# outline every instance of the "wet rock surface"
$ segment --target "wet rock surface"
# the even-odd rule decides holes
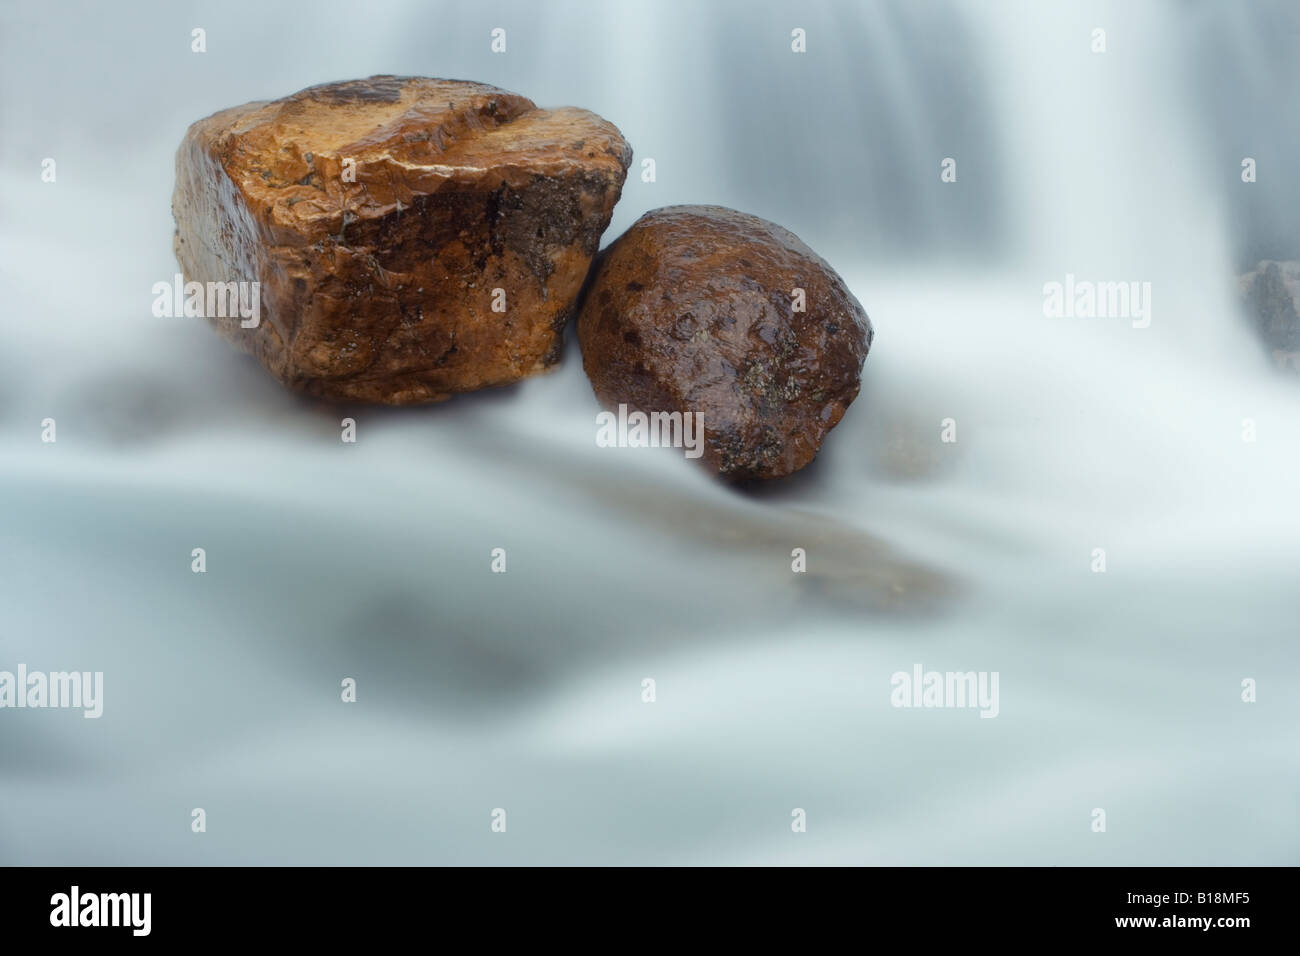
[[[862,367],[874,334],[866,313],[833,269],[787,229],[753,216],[716,206],[678,206],[655,210],[642,217],[602,255],[580,309],[578,331],[585,368],[599,401],[609,409],[622,403],[645,412],[689,412],[703,416],[705,465],[727,480],[770,479],[791,474],[812,461],[828,431],[836,425],[858,393]]]
[[[482,84],[447,80],[383,76],[313,87],[278,101],[253,103],[220,112],[191,126],[177,154],[173,211],[176,222],[175,251],[188,282],[260,282],[260,321],[253,327],[239,316],[206,315],[226,338],[251,354],[280,381],[298,391],[333,400],[404,404],[442,400],[456,393],[518,381],[558,362],[563,332],[624,182],[632,151],[615,126],[582,109],[540,110],[527,98]]]
[[[1257,265],[1256,269],[1240,278],[1239,287],[1246,310],[1262,342],[1277,366],[1300,372],[1300,261],[1284,261],[1264,260]]]

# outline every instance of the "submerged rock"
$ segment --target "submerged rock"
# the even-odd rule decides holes
[[[1283,261],[1263,260],[1252,272],[1240,277],[1240,290],[1249,315],[1259,336],[1278,366],[1300,371],[1300,261]]]
[[[728,480],[777,478],[793,473],[813,460],[827,432],[836,425],[858,393],[862,366],[874,335],[867,315],[834,270],[787,229],[753,216],[714,206],[679,206],[654,210],[641,218],[603,254],[580,311],[578,329],[585,368],[598,398],[609,408],[624,403],[647,413],[693,413],[704,420],[704,463]]]
[[[632,151],[615,126],[583,109],[542,110],[522,96],[473,82],[381,76],[316,86],[277,101],[252,103],[215,114],[191,126],[176,157],[175,252],[188,281],[202,283],[259,282],[261,312],[258,321],[208,314],[220,332],[292,388],[323,398],[402,404],[442,400],[455,393],[515,382],[557,362],[566,324],[625,179]]]

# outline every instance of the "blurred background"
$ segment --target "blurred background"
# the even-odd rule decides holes
[[[1300,16],[1288,2],[934,2],[776,3],[416,2],[6,3],[0,14],[0,267],[6,299],[0,350],[0,669],[103,671],[105,712],[0,710],[0,864],[177,864],[1293,864],[1300,862],[1299,741],[1300,378],[1278,370],[1238,282],[1262,260],[1300,260],[1300,129],[1295,122]],[[877,328],[860,396],[805,473],[753,492],[723,488],[671,449],[597,449],[594,400],[574,342],[555,374],[427,408],[389,409],[326,406],[291,395],[198,320],[153,318],[151,285],[171,279],[173,155],[188,124],[221,108],[378,72],[470,79],[601,114],[622,129],[636,156],[606,243],[648,209],[687,201],[731,206],[785,224],[841,272]],[[892,708],[890,675],[919,663],[927,670],[999,672],[1001,714]],[[1151,321],[1045,318],[1043,285],[1066,277],[1151,283]],[[339,442],[341,417],[357,419],[357,444]],[[791,574],[791,550],[807,549],[808,573]],[[489,572],[496,547],[508,551],[508,573]],[[357,703],[339,701],[343,678],[357,680]],[[490,831],[493,808],[508,811],[507,833]],[[194,547],[206,549],[207,573],[190,572]],[[42,419],[57,420],[57,443],[41,442]],[[806,30],[807,53],[791,52],[791,29]],[[193,28],[206,30],[207,53],[190,52]],[[807,833],[791,832],[792,809],[807,811]],[[191,833],[191,809],[202,807],[208,832]],[[943,159],[956,159],[957,182],[940,182]],[[495,27],[507,30],[507,52],[490,52]],[[1107,832],[1092,832],[1092,809],[1106,809]]]

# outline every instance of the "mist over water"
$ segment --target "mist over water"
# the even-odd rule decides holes
[[[1259,257],[1297,258],[1294,89],[1286,5],[943,3],[709,6],[613,5],[326,4],[308,18],[253,4],[156,6],[127,28],[91,4],[66,26],[27,6],[3,14],[0,260],[9,300],[0,359],[0,668],[104,671],[104,713],[0,711],[0,863],[1300,863],[1296,569],[1300,564],[1300,382],[1275,375],[1236,304],[1233,275]],[[652,207],[688,201],[730,205],[787,225],[845,276],[877,328],[860,395],[810,468],[779,485],[744,492],[719,486],[673,449],[597,449],[594,400],[574,341],[554,374],[424,409],[335,408],[293,397],[198,321],[151,317],[151,284],[171,280],[173,154],[189,122],[223,107],[379,71],[484,80],[550,105],[583,105],[618,124],[637,152],[606,243]],[[924,669],[999,673],[1000,713],[891,707],[891,674]],[[1150,283],[1150,320],[1045,316],[1044,284],[1084,281]],[[188,52],[192,26],[208,29],[209,53]],[[489,53],[491,27],[508,29],[508,54]],[[1243,156],[1259,158],[1260,182],[1240,182]],[[357,418],[358,443],[339,443],[341,417]],[[39,182],[43,156],[59,159],[57,184]],[[342,678],[357,679],[357,704],[339,703]],[[792,27],[807,29],[808,53],[790,53]],[[509,811],[507,835],[488,829],[494,807]],[[207,810],[208,833],[190,833],[191,808]],[[808,573],[791,574],[791,549],[807,549]],[[58,420],[58,443],[39,442],[43,418]],[[507,549],[508,573],[489,573],[494,547]],[[808,833],[790,833],[794,807],[807,809]],[[208,572],[190,573],[193,547],[206,548]],[[641,158],[656,158],[656,183],[639,181]],[[1107,810],[1107,833],[1090,832],[1092,809]],[[957,182],[939,182],[944,157],[957,160]],[[1241,703],[1244,678],[1258,682],[1258,703]],[[1106,29],[1107,52],[1090,52],[1093,28]],[[641,703],[642,679],[655,679],[656,703]]]

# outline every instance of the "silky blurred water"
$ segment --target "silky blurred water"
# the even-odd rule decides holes
[[[1252,256],[1300,257],[1294,223],[1297,67],[1284,55],[1294,22],[1284,5],[1027,3],[694,4],[313,4],[141,4],[129,15],[95,5],[10,5],[3,14],[0,260],[7,300],[0,364],[0,669],[104,671],[104,717],[54,710],[0,710],[0,863],[979,863],[1300,863],[1296,566],[1300,565],[1300,381],[1275,374],[1236,309],[1231,277]],[[291,396],[197,320],[153,318],[151,284],[171,279],[173,153],[190,121],[227,106],[376,72],[481,79],[552,105],[584,105],[618,124],[637,151],[607,242],[649,208],[684,201],[730,205],[786,224],[841,271],[878,330],[859,398],[806,473],[752,493],[720,487],[670,449],[597,449],[594,401],[573,342],[559,371],[513,388],[413,410],[325,406]],[[1000,714],[892,708],[890,676],[914,666],[1000,673]],[[1152,322],[1044,317],[1043,284],[1066,277],[1152,283]],[[1260,158],[1260,182],[1240,183],[1240,157]],[[207,29],[208,53],[189,52],[193,26]],[[339,442],[343,416],[357,419],[357,444]],[[489,52],[494,26],[507,28],[507,54]],[[957,158],[958,182],[939,182],[942,158]],[[790,53],[793,27],[807,29],[808,53]],[[790,552],[807,549],[808,573],[791,574]],[[190,573],[192,548],[206,548],[207,573]],[[1107,53],[1090,52],[1092,28],[1107,29]],[[42,158],[57,159],[57,183],[40,182]],[[357,679],[357,703],[340,702],[342,678]],[[489,572],[496,547],[508,551],[507,574]],[[807,810],[807,833],[791,832],[791,809]],[[636,175],[645,156],[657,159],[654,184]],[[493,808],[508,811],[507,833],[491,832]],[[194,807],[207,811],[207,833],[190,832]],[[40,442],[45,417],[57,420],[57,443]],[[1107,832],[1091,832],[1093,808],[1106,809]],[[1241,702],[1244,678],[1257,681],[1258,702]]]

